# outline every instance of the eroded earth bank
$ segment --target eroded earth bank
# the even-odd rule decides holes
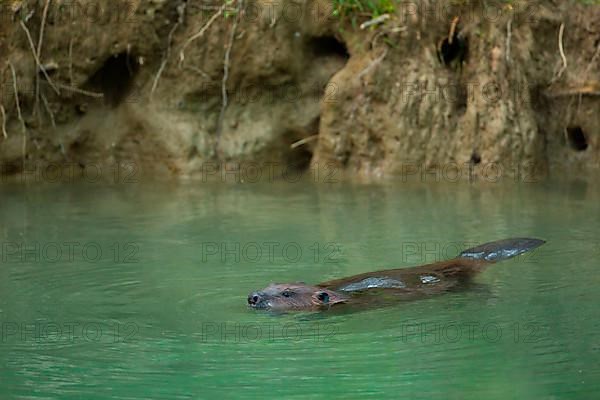
[[[2,130],[0,137],[0,161],[4,176],[53,165],[112,167],[122,164],[133,165],[151,175],[197,176],[225,163],[266,163],[301,170],[325,165],[345,170],[350,176],[384,176],[455,165],[480,172],[492,165],[500,165],[504,174],[593,174],[600,166],[600,7],[577,1],[511,2],[475,1],[432,1],[398,2],[382,17],[367,10],[334,12],[334,3],[326,0],[205,2],[190,0],[3,1],[0,27]]]

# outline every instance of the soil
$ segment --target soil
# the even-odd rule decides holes
[[[552,174],[591,174],[600,168],[600,7],[576,1],[512,2],[469,1],[399,2],[395,13],[382,23],[362,29],[359,25],[372,19],[370,15],[332,16],[330,0],[234,1],[222,10],[222,2],[171,0],[31,0],[27,1],[5,0],[1,3],[0,52],[4,61],[0,66],[0,101],[5,111],[6,139],[0,132],[0,164],[4,175],[18,174],[52,165],[109,168],[122,164],[133,165],[151,176],[195,177],[228,165],[273,165],[300,170],[333,166],[353,177],[435,174],[489,174],[525,177]],[[445,65],[437,54],[441,42],[452,38],[464,46],[464,52]],[[31,47],[40,48],[39,59],[50,81],[38,66]],[[17,108],[11,66],[14,70],[22,123]],[[454,17],[459,16],[455,37],[449,34]]]

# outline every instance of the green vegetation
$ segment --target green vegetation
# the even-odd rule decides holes
[[[396,8],[395,0],[333,0],[334,9],[333,11],[333,15],[342,17],[352,17],[361,16],[377,17],[383,14],[389,13],[393,13]]]

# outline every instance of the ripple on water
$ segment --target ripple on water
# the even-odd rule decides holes
[[[48,323],[71,321],[101,324],[105,331],[101,339],[33,341],[16,336],[0,344],[0,398],[101,398],[114,399],[181,398],[242,397],[323,398],[487,398],[592,398],[598,391],[598,323],[596,307],[599,301],[597,265],[598,196],[590,191],[589,201],[573,200],[544,187],[512,189],[471,187],[463,192],[444,187],[356,185],[319,187],[241,187],[148,188],[109,189],[92,191],[48,189],[31,196],[55,207],[35,208],[32,199],[17,191],[3,198],[3,239],[49,240],[140,244],[139,263],[127,264],[104,259],[96,263],[3,263],[0,272],[0,322]],[[404,259],[403,245],[421,246],[492,239],[519,234],[547,239],[536,257],[497,264],[485,271],[467,291],[378,309],[344,314],[311,313],[278,315],[247,310],[246,293],[274,282],[318,282],[378,268],[417,264],[427,255],[417,254],[418,261]],[[284,256],[252,262],[214,257],[203,260],[202,243],[266,242],[299,243],[307,253],[298,262],[287,262]],[[315,259],[309,247],[314,243],[338,243],[344,254],[332,262]],[[468,324],[478,324],[472,336],[455,330]],[[119,326],[119,335],[113,336],[112,327]]]

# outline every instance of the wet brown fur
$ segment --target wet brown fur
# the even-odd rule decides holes
[[[276,310],[323,310],[339,304],[350,304],[354,306],[371,306],[395,300],[405,300],[418,298],[446,292],[469,280],[469,278],[491,263],[461,258],[410,268],[403,268],[374,271],[334,280],[323,282],[313,286],[301,283],[285,284],[272,284],[260,291],[266,298],[265,303],[255,307]],[[339,289],[349,284],[361,281],[373,277],[385,277],[399,280],[405,284],[406,288],[377,288],[367,290],[372,293],[385,293],[387,296],[364,296],[366,290],[351,292],[340,291]],[[439,279],[440,283],[432,284],[424,284],[419,278],[424,275],[433,276]],[[322,301],[317,297],[322,293],[326,293],[328,297],[327,303]],[[287,291],[294,294],[287,298],[281,294]]]
[[[272,284],[260,291],[251,293],[248,297],[248,303],[251,307],[259,309],[288,310],[315,310],[328,309],[337,304],[347,304],[355,308],[363,306],[370,306],[401,300],[408,300],[442,293],[464,287],[471,277],[480,272],[487,266],[496,262],[508,259],[541,246],[545,241],[540,239],[522,238],[511,238],[483,244],[463,251],[457,258],[425,265],[408,268],[401,268],[372,271],[348,277],[322,282],[313,286],[301,283],[287,284]]]

